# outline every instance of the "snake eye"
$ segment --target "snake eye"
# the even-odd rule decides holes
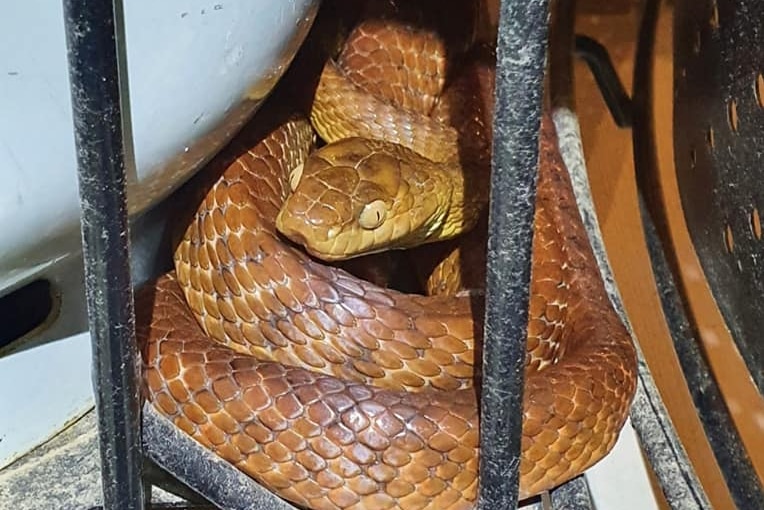
[[[387,213],[385,204],[383,200],[376,200],[369,203],[364,206],[360,214],[358,221],[362,228],[369,230],[379,227],[383,223],[386,218]]]
[[[303,172],[304,164],[301,164],[296,167],[292,169],[289,175],[289,182],[291,191],[295,191],[300,181]]]

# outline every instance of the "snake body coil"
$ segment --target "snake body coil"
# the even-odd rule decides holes
[[[154,406],[188,434],[286,499],[313,509],[465,509],[474,507],[478,482],[478,408],[473,384],[476,349],[482,333],[481,306],[474,297],[422,296],[381,288],[311,258],[279,236],[274,223],[290,191],[290,174],[312,156],[314,134],[307,120],[280,115],[272,104],[256,120],[271,118],[272,126],[247,129],[208,167],[210,183],[175,252],[175,271],[140,291],[136,301],[145,365],[146,393]],[[574,477],[604,456],[613,445],[626,417],[635,386],[635,353],[629,336],[610,305],[584,231],[550,118],[542,121],[534,242],[524,406],[521,463],[521,497],[531,496]]]

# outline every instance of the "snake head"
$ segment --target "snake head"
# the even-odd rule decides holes
[[[277,229],[291,240],[305,247],[308,252],[321,259],[331,261],[346,259],[390,249],[401,249],[425,242],[440,228],[446,215],[451,194],[452,185],[438,165],[406,148],[392,143],[362,138],[347,138],[328,145],[311,155],[302,167],[295,168],[290,176],[291,194],[287,197],[276,220]]]

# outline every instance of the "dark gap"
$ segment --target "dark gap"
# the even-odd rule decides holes
[[[3,326],[0,330],[0,349],[4,348],[44,323],[53,310],[53,300],[50,281],[40,279],[32,282],[0,298],[0,322]]]

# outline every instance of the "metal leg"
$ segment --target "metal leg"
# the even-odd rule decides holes
[[[480,488],[478,508],[485,510],[516,507],[519,493],[519,456],[522,427],[522,405],[531,258],[531,249],[538,154],[538,143],[548,27],[548,0],[503,0],[501,4],[498,41],[493,163],[490,198],[485,317],[482,375],[480,438]]]
[[[594,506],[585,476],[582,474],[550,492],[552,509],[555,510],[594,510]]]
[[[90,2],[83,0],[65,0],[64,4],[82,214],[82,232],[88,309],[94,356],[94,382],[99,422],[104,508],[132,510],[144,509],[144,491],[141,476],[140,411],[139,402],[139,368],[135,336],[133,302],[128,250],[128,229],[125,187],[125,150],[120,99],[120,70],[117,45],[125,40],[115,34],[121,27],[121,2]]]
[[[217,507],[230,510],[296,510],[293,506],[258,484],[251,478],[204,447],[173,425],[169,420],[158,414],[149,403],[144,406],[143,428],[144,434],[143,439],[146,455],[163,470],[172,475],[185,486],[202,496]]]

